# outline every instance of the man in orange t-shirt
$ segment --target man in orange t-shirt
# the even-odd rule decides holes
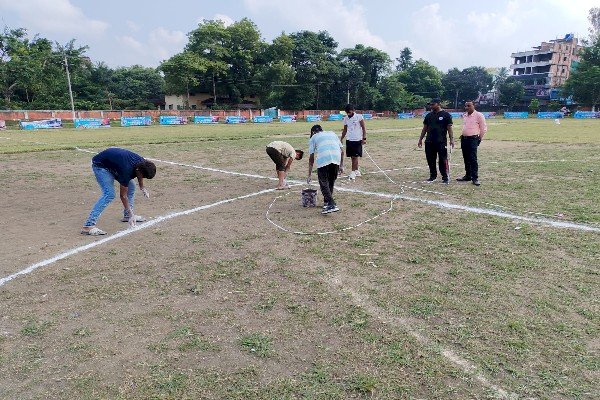
[[[460,182],[472,181],[474,185],[479,186],[478,173],[477,149],[487,131],[487,127],[484,115],[476,110],[472,101],[466,101],[465,106],[466,113],[463,116],[463,123],[461,139],[461,147],[466,171],[465,176],[456,180]]]

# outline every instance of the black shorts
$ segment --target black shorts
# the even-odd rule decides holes
[[[362,157],[362,140],[358,141],[354,141],[346,140],[346,156],[349,157]]]
[[[285,171],[286,167],[286,158],[276,149],[271,147],[267,147],[266,150],[267,153],[276,165],[276,170],[279,171]]]

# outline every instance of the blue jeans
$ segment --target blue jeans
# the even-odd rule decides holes
[[[92,169],[95,175],[97,181],[102,191],[101,195],[91,211],[84,225],[86,227],[95,226],[97,221],[104,210],[115,198],[114,182],[115,180],[114,176],[107,169],[92,165]],[[131,208],[133,211],[134,203],[135,183],[132,179],[128,185],[127,197]],[[129,218],[129,210],[124,210],[124,217]]]

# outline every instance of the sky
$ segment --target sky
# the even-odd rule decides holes
[[[64,44],[74,37],[76,44],[90,46],[87,55],[95,62],[102,61],[112,67],[138,65],[157,67],[160,62],[181,51],[187,43],[187,34],[205,19],[219,19],[228,24],[246,17],[256,24],[264,40],[270,42],[283,32],[290,33],[306,30],[316,31],[327,30],[339,44],[338,50],[361,44],[385,51],[395,60],[403,47],[410,47],[415,58],[423,58],[444,72],[453,67],[461,69],[471,66],[508,67],[511,63],[510,53],[527,50],[543,41],[564,37],[568,32],[580,37],[587,37],[589,24],[587,17],[590,8],[600,6],[600,0],[538,0],[454,1],[332,0],[210,0],[181,0],[170,2],[130,0],[0,0],[0,27],[26,28],[32,37],[36,34]]]

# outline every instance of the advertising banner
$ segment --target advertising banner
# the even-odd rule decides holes
[[[529,116],[528,112],[504,112],[503,117],[509,119],[527,119]]]
[[[344,115],[340,114],[332,114],[328,116],[328,121],[339,121],[343,120]]]
[[[53,119],[42,120],[34,121],[20,121],[19,123],[21,128],[25,130],[48,129],[62,128],[62,122],[60,118],[55,118]]]
[[[548,119],[552,119],[563,118],[564,116],[565,115],[561,112],[560,111],[556,112],[538,112],[537,117],[537,118]]]
[[[110,120],[107,118],[76,118],[74,121],[74,127],[77,128],[91,129],[100,128],[110,128]]]
[[[148,126],[152,124],[152,118],[149,116],[140,116],[138,117],[121,117],[121,126],[127,127],[132,126]]]
[[[576,111],[574,114],[574,118],[580,119],[595,118],[600,118],[600,112],[586,111]]]
[[[406,119],[413,118],[416,116],[412,113],[398,113],[397,116],[398,119]]]
[[[364,121],[365,120],[371,120],[373,119],[373,115],[369,113],[365,113],[367,114],[363,114]]]
[[[233,124],[244,123],[247,121],[245,117],[239,116],[227,116],[225,122],[228,124]]]
[[[187,117],[177,116],[160,116],[159,119],[159,124],[162,125],[182,125],[187,124]]]
[[[217,124],[219,120],[219,117],[215,116],[194,116],[194,120],[193,120],[195,124]]]
[[[279,117],[280,122],[288,123],[292,122],[296,122],[296,116],[294,115],[283,115]]]
[[[496,112],[482,112],[483,115],[485,119],[495,118],[496,116]]]
[[[306,121],[309,122],[317,122],[322,120],[322,116],[320,115],[307,115],[306,117]]]
[[[270,116],[257,116],[253,117],[253,122],[256,123],[271,123],[273,120],[274,119]]]

